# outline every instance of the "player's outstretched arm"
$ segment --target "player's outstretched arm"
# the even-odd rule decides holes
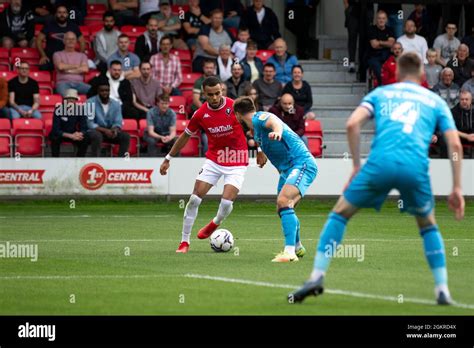
[[[187,143],[189,141],[190,135],[185,132],[183,132],[173,146],[163,162],[160,167],[160,174],[162,175],[166,175],[170,165],[170,159],[178,154],[181,150]]]
[[[280,120],[275,117],[277,116],[269,116],[265,124],[266,129],[267,128],[273,131],[268,134],[269,139],[277,141],[279,141],[282,139],[283,127],[283,123],[278,121]]]
[[[461,180],[461,164],[463,156],[463,150],[461,142],[459,138],[458,132],[455,130],[449,130],[444,133],[444,135],[448,148],[449,159],[451,163],[453,176],[453,188],[451,193],[448,199],[448,204],[450,209],[455,212],[456,219],[461,220],[464,216],[464,209],[465,205],[464,198],[462,193]]]

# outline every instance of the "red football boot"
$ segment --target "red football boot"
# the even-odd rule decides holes
[[[205,239],[209,237],[219,226],[220,225],[215,224],[212,219],[211,222],[199,230],[197,237],[200,239]]]
[[[176,253],[187,253],[189,250],[189,243],[188,243],[184,241],[182,242],[181,242],[177,250],[176,249]]]

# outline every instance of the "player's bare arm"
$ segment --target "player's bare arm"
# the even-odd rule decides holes
[[[160,167],[160,174],[162,175],[166,175],[170,165],[170,159],[178,154],[181,150],[187,143],[189,141],[190,135],[189,135],[185,132],[183,132],[173,146],[163,162]]]
[[[452,168],[453,181],[453,185],[452,192],[448,198],[448,203],[449,207],[455,214],[456,220],[461,220],[464,216],[464,211],[465,203],[464,198],[462,193],[461,180],[461,164],[463,156],[463,148],[459,138],[458,132],[455,130],[449,130],[444,133],[444,135],[448,148],[448,153]]]
[[[282,139],[283,127],[282,123],[277,120],[275,116],[270,116],[266,122],[265,127],[272,130],[273,131],[268,134],[268,137],[272,140],[279,141]]]
[[[257,155],[257,165],[261,168],[263,168],[265,165],[267,161],[267,157],[261,149],[259,144],[257,143],[258,148]]]

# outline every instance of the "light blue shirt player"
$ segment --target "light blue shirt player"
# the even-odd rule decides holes
[[[278,194],[285,184],[296,186],[300,192],[302,198],[306,191],[315,179],[317,175],[318,169],[315,160],[300,137],[276,116],[268,112],[256,112],[252,119],[254,138],[270,161],[276,167],[280,174],[280,179],[278,185]],[[269,134],[274,131],[265,125],[271,116],[274,122],[279,123],[283,129],[282,136],[280,141],[270,139]]]
[[[410,82],[404,82],[378,88],[363,99],[361,106],[369,110],[375,122],[375,135],[368,160],[344,193],[345,199],[354,206],[361,207],[373,207],[379,210],[390,190],[394,188],[400,192],[403,205],[401,209],[417,216],[426,216],[432,211],[434,204],[428,172],[429,166],[428,152],[432,137],[436,129],[443,133],[449,130],[457,130],[449,107],[440,97],[420,85]]]

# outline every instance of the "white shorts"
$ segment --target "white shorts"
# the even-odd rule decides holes
[[[248,166],[221,166],[210,160],[207,158],[197,178],[199,180],[210,184],[215,186],[219,180],[223,175],[224,179],[224,185],[231,185],[235,187],[240,191],[244,181],[244,177]]]

